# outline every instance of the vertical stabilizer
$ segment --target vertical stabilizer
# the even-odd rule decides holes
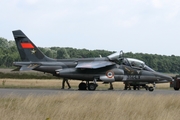
[[[14,35],[14,39],[15,39],[18,50],[22,61],[30,61],[34,62],[43,61],[49,61],[54,60],[44,55],[33,43],[21,30],[15,30],[17,31],[12,31],[13,35]]]

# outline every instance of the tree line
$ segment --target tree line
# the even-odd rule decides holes
[[[125,53],[125,57],[127,57],[139,59],[143,61],[149,66],[155,70],[160,72],[171,73],[179,73],[180,71],[180,56],[171,55],[171,56],[162,55],[152,54],[137,53],[127,52],[129,53]],[[114,51],[100,50],[95,50],[79,49],[67,47],[48,47],[42,48],[44,47],[39,47],[39,48],[43,53],[49,57],[57,59],[77,58],[81,58],[98,57],[101,55],[103,57],[105,57],[113,53],[114,53]],[[8,41],[7,39],[0,37],[0,67],[3,68],[12,68],[13,66],[12,62],[13,63],[15,61],[21,61],[16,45],[15,46],[15,41]]]

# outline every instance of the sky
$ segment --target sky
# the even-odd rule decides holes
[[[180,56],[180,1],[178,0],[50,0],[0,0],[0,37],[6,38],[8,40],[14,40],[12,33],[13,30],[21,30],[39,47],[71,47],[79,49],[99,50],[118,51],[124,50],[124,52],[143,53],[165,55],[173,55]]]

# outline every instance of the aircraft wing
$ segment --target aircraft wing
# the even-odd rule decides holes
[[[114,62],[106,61],[92,61],[90,62],[79,62],[76,67],[76,68],[89,69],[96,69],[108,66],[114,65],[115,63]]]

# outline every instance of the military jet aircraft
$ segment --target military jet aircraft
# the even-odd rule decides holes
[[[106,57],[96,58],[86,58],[64,59],[53,59],[48,57],[44,55],[26,35],[20,30],[14,30],[13,33],[16,44],[22,61],[20,62],[13,62],[14,66],[16,66],[19,68],[15,70],[19,70],[21,71],[26,70],[31,70],[40,71],[46,73],[51,73],[52,75],[60,77],[69,79],[82,80],[82,81],[79,85],[79,90],[94,90],[98,87],[97,82],[101,81],[102,82],[128,82],[126,81],[135,82],[142,82],[155,83],[161,81],[165,81],[167,82],[172,81],[172,78],[166,75],[156,72],[149,67],[142,61],[136,59],[130,58],[123,58],[122,56],[122,52],[118,53],[115,53]],[[154,90],[153,87],[149,87],[149,90],[152,91]],[[82,82],[85,81],[87,82]]]

